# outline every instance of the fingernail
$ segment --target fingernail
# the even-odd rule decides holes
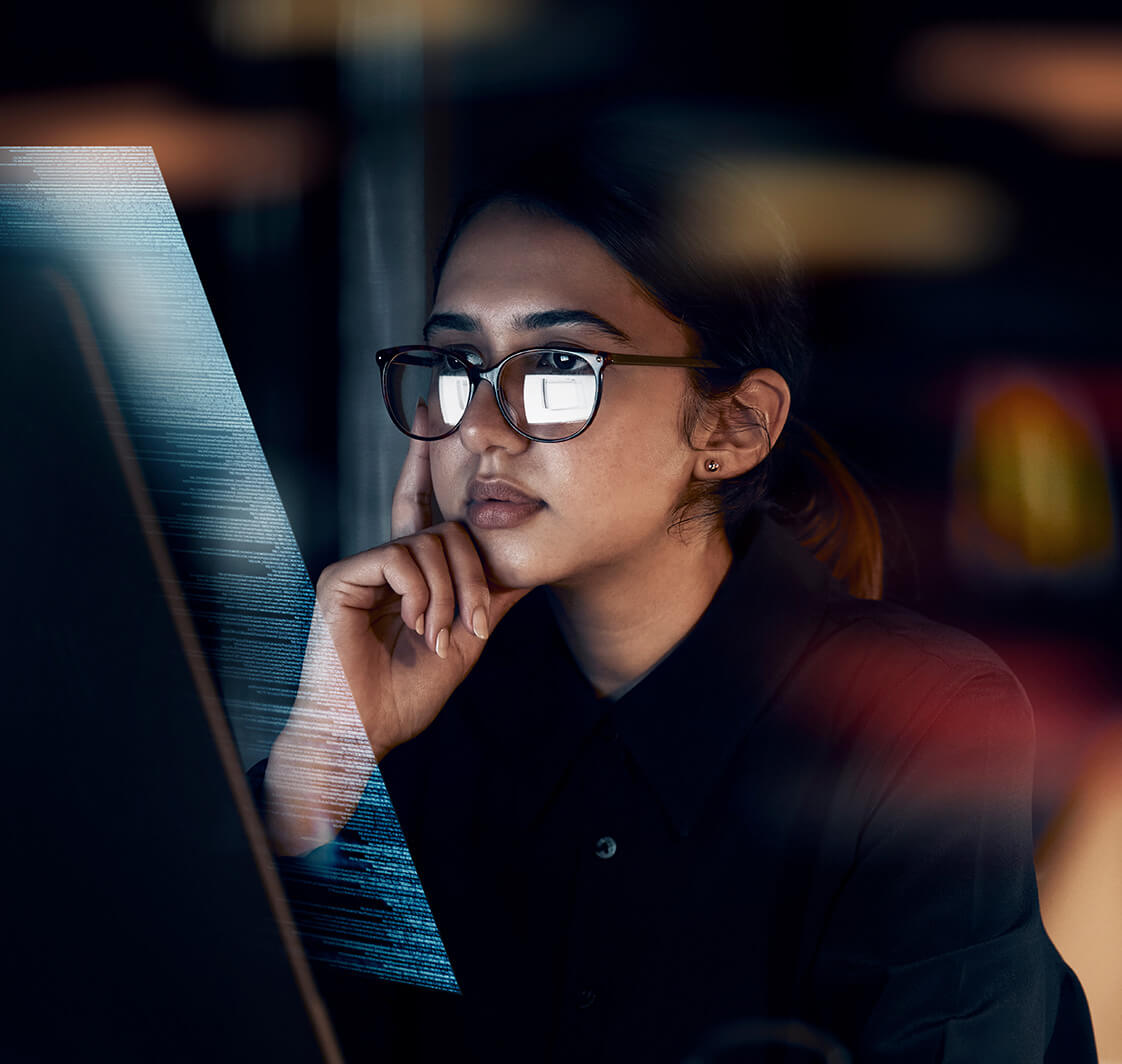
[[[447,658],[447,654],[449,633],[447,628],[442,628],[437,635],[435,643],[435,650],[438,656],[443,659]]]
[[[415,631],[419,636],[423,636],[425,626],[423,614],[417,621],[415,627]]]
[[[472,616],[472,627],[476,636],[481,639],[486,639],[488,635],[487,620],[487,611],[481,606],[475,609]]]

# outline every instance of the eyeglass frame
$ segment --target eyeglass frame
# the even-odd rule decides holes
[[[459,430],[480,381],[486,381],[491,385],[499,411],[507,425],[519,435],[533,442],[548,443],[566,442],[580,435],[590,426],[598,411],[603,394],[602,379],[603,370],[609,365],[660,366],[675,368],[721,368],[719,363],[693,357],[672,358],[649,355],[633,355],[560,346],[536,346],[512,352],[486,371],[470,360],[472,356],[483,360],[477,353],[469,355],[454,349],[422,344],[389,347],[376,351],[375,358],[379,368],[384,405],[395,426],[409,438],[426,442],[435,442],[450,436]],[[497,386],[498,379],[505,365],[515,358],[538,352],[553,352],[580,357],[593,367],[597,394],[593,407],[585,423],[575,432],[566,437],[545,439],[531,435],[515,425],[505,409],[505,402]],[[437,436],[420,436],[405,428],[394,415],[387,384],[387,369],[397,355],[409,351],[427,351],[450,357],[463,364],[469,380],[469,392],[464,411],[454,427]]]

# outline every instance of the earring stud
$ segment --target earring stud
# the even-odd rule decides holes
[[[705,466],[706,470],[712,473],[718,471],[720,468],[720,463],[715,459],[710,459],[706,461]]]

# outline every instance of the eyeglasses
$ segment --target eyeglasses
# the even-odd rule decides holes
[[[535,442],[564,442],[577,436],[591,424],[601,402],[603,369],[609,365],[668,367],[717,368],[717,363],[695,358],[668,358],[551,347],[532,348],[512,353],[490,369],[482,369],[483,358],[477,353],[430,346],[402,346],[383,349],[376,353],[386,407],[397,428],[411,438],[428,441],[446,438],[457,430],[481,381],[487,381],[494,391],[501,415],[515,432]],[[428,409],[428,427],[424,436],[413,432],[413,420],[420,400]]]

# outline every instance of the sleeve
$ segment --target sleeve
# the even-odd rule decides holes
[[[385,929],[378,920],[379,913],[392,906],[377,895],[377,884],[371,882],[371,869],[360,860],[368,841],[353,820],[335,841],[299,857],[274,857],[314,976],[347,1060],[374,1060],[410,1064],[439,1060],[474,1062],[466,1053],[465,1016],[461,994],[394,981],[388,976],[375,974],[373,964],[356,962],[354,955],[361,952],[379,958],[379,970],[389,970],[400,944],[401,927]],[[263,811],[266,758],[248,770],[247,777],[259,813]],[[352,880],[351,871],[371,887],[362,896],[339,889],[339,877]]]
[[[862,1064],[964,1064],[970,1062],[1022,1064],[1061,1059],[1070,1064],[1096,1060],[1082,989],[1048,940],[1041,923],[1033,864],[1031,815],[1034,739],[1031,709],[1021,686],[1009,672],[995,667],[948,684],[950,692],[919,733],[892,748],[881,745],[876,787],[867,792],[850,860],[823,931],[811,977],[816,1022],[841,1035]],[[1064,1040],[1064,1052],[1048,1051],[1055,1034]]]

